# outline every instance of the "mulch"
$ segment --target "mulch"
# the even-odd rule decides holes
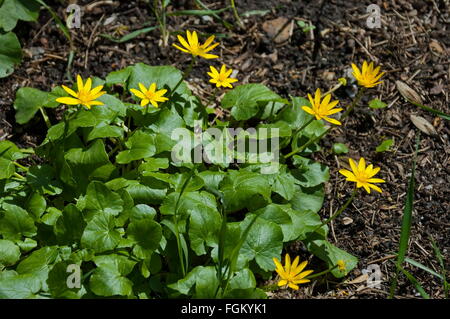
[[[339,78],[347,74],[351,63],[361,64],[363,60],[374,60],[386,72],[383,83],[369,91],[342,126],[324,139],[322,151],[316,154],[316,159],[330,166],[332,176],[326,186],[326,199],[321,214],[325,218],[341,206],[351,193],[350,186],[337,171],[348,162],[348,157],[356,159],[362,156],[381,169],[379,175],[387,181],[381,194],[360,194],[352,204],[331,226],[330,241],[359,258],[359,266],[340,283],[331,278],[302,288],[298,291],[280,290],[271,294],[271,298],[387,298],[390,280],[395,271],[395,254],[397,250],[408,180],[411,173],[417,130],[409,115],[421,116],[434,126],[437,135],[422,134],[418,154],[412,231],[408,253],[409,257],[438,272],[440,268],[432,249],[430,237],[434,239],[441,250],[447,266],[450,262],[450,126],[448,122],[408,103],[400,96],[395,86],[397,79],[405,82],[420,94],[425,105],[450,114],[449,95],[450,62],[449,1],[443,0],[341,1],[237,0],[239,12],[266,10],[265,14],[242,17],[245,28],[238,27],[230,10],[220,15],[235,26],[232,31],[219,22],[209,17],[187,16],[168,17],[168,31],[173,32],[194,29],[204,34],[217,33],[221,44],[215,51],[220,53],[220,61],[237,71],[239,83],[263,83],[282,96],[305,96],[319,88],[327,90],[334,86]],[[72,75],[105,77],[108,73],[138,62],[154,65],[172,65],[184,69],[190,57],[178,53],[170,44],[176,38],[171,36],[167,47],[163,46],[158,29],[120,45],[104,38],[100,34],[120,35],[147,26],[156,25],[155,17],[144,1],[78,1],[84,10],[80,29],[71,29],[77,53],[72,66]],[[65,76],[69,46],[47,12],[42,11],[38,23],[20,23],[16,30],[25,51],[24,60],[12,76],[0,80],[3,91],[0,100],[0,139],[9,139],[24,147],[34,147],[40,144],[45,136],[45,124],[39,116],[22,126],[15,123],[13,104],[17,88],[29,86],[48,91],[53,87],[67,82]],[[209,62],[202,60],[190,76],[189,83],[194,92],[207,101],[213,88],[205,81]],[[406,265],[406,269],[414,275],[432,298],[444,298],[442,283],[425,271]],[[379,288],[367,288],[362,271],[372,264],[380,265],[383,281]],[[366,7],[375,1],[381,8],[381,27],[371,29],[366,24],[368,17]],[[410,283],[401,278],[396,298],[418,298],[418,293]],[[335,92],[342,105],[349,105],[355,92],[351,85]],[[335,156],[330,147],[337,142],[346,144],[350,150],[346,156]],[[168,10],[197,9],[190,1],[174,1]],[[395,143],[390,151],[377,153],[375,149],[384,140],[393,138]],[[294,243],[287,250],[305,258],[309,257],[300,243]],[[383,109],[371,109],[367,107],[369,100],[377,98],[389,105]],[[204,1],[212,10],[228,6],[228,1]],[[314,30],[304,32],[293,21],[303,21],[315,26]],[[66,9],[56,2],[47,1],[62,17]],[[61,114],[59,110],[49,110],[50,119],[54,124]],[[272,29],[277,26],[283,30],[274,34]],[[321,265],[315,259],[310,266]]]

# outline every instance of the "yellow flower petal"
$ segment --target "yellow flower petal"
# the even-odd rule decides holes
[[[293,289],[296,290],[300,289],[299,288],[299,286],[293,283],[289,283],[288,286]]]
[[[284,280],[280,280],[278,283],[278,286],[283,286],[287,285],[288,281],[283,279]]]
[[[77,75],[77,90],[80,91],[78,92],[83,91],[83,81],[80,75]]]
[[[78,99],[73,98],[69,97],[61,97],[56,99],[56,101],[59,103],[70,105],[76,105],[81,104],[81,101]]]
[[[65,91],[71,95],[76,98],[78,97],[77,93],[68,87],[64,85],[62,85],[62,87]]]

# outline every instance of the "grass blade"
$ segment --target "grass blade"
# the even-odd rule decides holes
[[[450,120],[450,115],[449,115],[438,110],[436,110],[432,108],[413,101],[408,99],[409,102],[414,105],[419,107],[436,115],[444,119],[449,120]]]
[[[232,29],[233,26],[229,23],[221,18],[221,17],[214,13],[210,15],[214,17],[214,18],[218,20],[228,29]],[[201,0],[194,0],[196,4],[202,8],[202,9],[206,10],[211,11]]]
[[[424,299],[430,299],[430,297],[419,283],[413,275],[400,266],[398,266],[398,268],[407,278],[415,287],[416,289]]]
[[[442,274],[442,278],[444,286],[445,297],[448,298],[449,296],[449,286],[448,282],[446,278],[446,273],[447,273],[444,262],[443,257],[439,249],[439,248],[433,238],[430,237],[433,249],[440,265]]]
[[[154,27],[149,27],[141,29],[131,32],[128,34],[120,38],[114,38],[113,36],[106,34],[100,34],[100,36],[116,43],[123,43],[131,40],[142,34],[148,33],[149,32],[157,28],[156,26],[152,26]]]
[[[401,266],[404,262],[407,251],[411,228],[412,220],[413,202],[414,198],[415,182],[415,172],[418,149],[420,142],[420,132],[419,132],[416,139],[415,154],[413,160],[413,164],[412,169],[411,176],[409,180],[406,200],[404,209],[403,214],[401,232],[396,264],[397,270],[396,274],[391,284],[390,290],[390,294],[389,298],[392,298],[396,290],[397,286],[397,281],[399,273]]]
[[[410,258],[406,257],[405,259],[405,263],[406,262],[429,273],[434,276],[440,279],[440,280],[444,280],[444,277],[438,273],[426,266],[421,263],[414,260]]]
[[[198,16],[211,15],[211,16],[219,14],[230,9],[229,8],[228,6],[227,8],[225,8],[217,10],[180,10],[172,12],[167,14],[169,16],[185,16],[189,15]]]

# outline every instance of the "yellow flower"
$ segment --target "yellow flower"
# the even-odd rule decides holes
[[[366,60],[365,62],[364,60],[361,72],[356,65],[352,63],[353,75],[358,82],[359,85],[368,88],[374,87],[383,81],[377,81],[386,73],[384,72],[379,73],[380,69],[380,65],[374,69],[374,63],[371,61],[369,65]]]
[[[340,125],[342,123],[335,119],[328,117],[328,116],[339,112],[343,110],[342,108],[333,108],[340,102],[337,100],[330,102],[331,98],[331,94],[327,94],[321,102],[321,94],[320,89],[316,89],[315,95],[314,99],[309,93],[308,96],[309,100],[312,106],[313,107],[303,106],[302,107],[303,110],[308,113],[315,116],[317,120],[323,119],[333,124]]]
[[[83,105],[90,109],[92,105],[103,105],[103,103],[95,100],[107,92],[101,91],[103,87],[102,85],[96,87],[92,89],[92,81],[89,77],[84,84],[83,80],[79,74],[77,77],[77,92],[69,88],[64,85],[61,86],[66,92],[73,97],[61,97],[56,99],[57,102],[69,105]]]
[[[207,53],[216,47],[220,43],[217,43],[210,45],[213,41],[215,37],[214,35],[210,36],[203,45],[199,45],[198,37],[196,31],[191,32],[187,30],[187,41],[180,35],[178,35],[178,41],[182,44],[184,48],[181,47],[175,44],[172,45],[181,51],[192,54],[194,56],[200,56],[206,59],[212,59],[217,58],[219,56]]]
[[[338,269],[342,272],[346,270],[346,264],[344,260],[338,260],[337,263]]]
[[[131,92],[141,99],[140,105],[145,106],[150,103],[155,107],[158,107],[158,102],[164,102],[168,100],[168,98],[163,96],[167,91],[166,89],[162,89],[158,91],[156,91],[157,87],[156,83],[152,83],[149,87],[149,89],[148,89],[141,83],[137,84],[139,85],[140,91],[136,89],[130,89]]]
[[[290,258],[289,254],[285,254],[285,266],[283,267],[280,262],[277,258],[272,258],[276,266],[276,271],[279,275],[281,279],[280,279],[277,286],[288,286],[293,289],[298,290],[299,288],[298,284],[310,282],[310,280],[304,278],[313,272],[313,270],[302,271],[307,266],[307,261],[303,261],[299,266],[299,256],[297,256],[292,264]]]
[[[208,81],[211,83],[215,83],[218,88],[222,86],[225,87],[233,88],[234,87],[230,84],[238,81],[237,79],[228,77],[232,74],[232,69],[226,70],[226,66],[222,65],[220,72],[214,67],[210,65],[211,72],[208,72],[208,75],[212,78]]]
[[[356,182],[357,188],[363,187],[370,195],[370,187],[376,191],[381,193],[382,191],[378,186],[372,184],[374,183],[384,183],[385,181],[379,178],[373,178],[373,176],[377,174],[380,169],[379,167],[373,169],[373,165],[371,164],[366,167],[365,158],[360,158],[358,165],[351,159],[349,159],[349,163],[351,168],[353,172],[348,171],[350,170],[342,169],[338,172],[345,176],[347,181]]]

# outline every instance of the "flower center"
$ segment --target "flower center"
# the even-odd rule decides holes
[[[78,92],[78,99],[84,103],[88,102],[92,100],[91,96],[89,92],[81,91],[82,92]]]

